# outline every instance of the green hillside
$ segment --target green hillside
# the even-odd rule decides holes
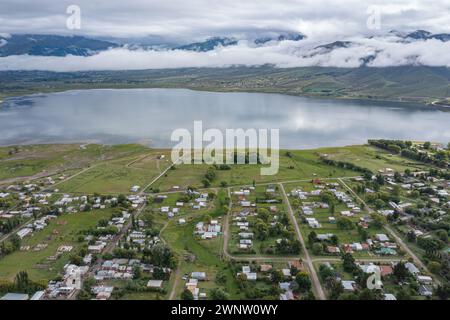
[[[427,103],[444,100],[450,96],[450,69],[439,67],[412,66],[381,68],[336,68],[314,67],[281,69],[268,66],[256,67],[210,68],[196,68],[153,70],[121,71],[103,71],[60,73],[37,71],[6,71],[0,72],[0,97],[39,92],[47,92],[73,89],[96,88],[151,88],[155,87],[178,88],[187,88],[199,90],[223,91],[271,92],[298,95],[350,99],[361,99],[403,101],[412,101],[422,103]]]

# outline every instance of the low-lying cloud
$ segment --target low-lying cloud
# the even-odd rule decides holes
[[[195,67],[226,67],[239,65],[252,66],[270,64],[280,68],[316,66],[356,68],[365,65],[371,67],[385,67],[411,65],[442,66],[450,67],[450,42],[444,42],[434,39],[406,42],[396,37],[358,38],[348,38],[349,44],[345,47],[330,49],[316,47],[320,44],[308,40],[300,41],[286,41],[273,43],[258,47],[251,42],[241,41],[236,46],[219,47],[207,52],[199,52],[179,50],[160,50],[130,49],[125,47],[112,49],[87,57],[78,56],[52,57],[21,55],[0,58],[0,70],[44,70],[65,72],[74,71],[103,70],[128,70],[174,68]]]

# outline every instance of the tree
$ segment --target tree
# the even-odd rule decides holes
[[[211,183],[210,180],[209,180],[205,178],[205,179],[202,180],[203,187],[206,188],[210,187]]]
[[[303,295],[301,299],[304,300],[315,300],[315,298],[314,293],[310,290],[305,294]]]
[[[335,300],[343,294],[344,290],[344,289],[341,282],[333,280],[330,284],[330,291],[329,289],[330,295],[330,299]]]
[[[225,284],[227,279],[226,273],[223,271],[219,271],[216,275],[215,282],[219,284]]]
[[[403,288],[399,290],[396,295],[397,300],[411,300],[411,296],[409,292],[404,288]]]
[[[320,197],[321,201],[330,205],[335,202],[335,198],[334,194],[329,191],[325,191],[321,193]]]
[[[273,283],[278,283],[282,281],[284,277],[281,271],[274,269],[272,269],[269,273],[270,278]]]
[[[74,255],[71,255],[69,259],[72,264],[79,266],[83,265],[83,258],[81,256],[77,254],[72,254]]]
[[[257,211],[258,215],[258,219],[259,218],[265,222],[267,223],[270,216],[270,214],[268,210],[264,208],[259,208]]]
[[[259,240],[264,240],[268,237],[269,233],[269,229],[267,224],[265,223],[260,219],[258,219],[256,223],[254,228],[256,237]]]
[[[366,241],[369,237],[368,231],[360,226],[358,226],[358,232],[362,241]]]
[[[361,300],[379,300],[380,298],[380,294],[379,290],[371,290],[367,288],[365,288],[359,292],[358,299]]]
[[[336,246],[337,244],[338,246],[339,240],[337,236],[333,234],[330,238],[330,242],[331,244]]]
[[[20,249],[21,245],[21,238],[16,234],[15,234],[11,236],[10,241],[12,245],[14,251],[16,251]]]
[[[16,275],[15,279],[14,284],[15,289],[17,292],[26,293],[32,290],[31,285],[32,287],[32,284],[30,280],[26,271],[21,271]]]
[[[318,241],[316,232],[315,231],[311,231],[308,235],[308,241],[310,246],[311,246],[316,242]]]
[[[431,272],[437,274],[440,272],[441,268],[441,264],[438,262],[434,261],[430,261],[427,266],[430,271]]]
[[[410,242],[415,242],[417,237],[416,236],[415,232],[413,231],[409,231],[406,236],[407,240]]]
[[[428,142],[428,141],[424,143],[423,146],[424,149],[429,150],[431,147],[431,142]]]
[[[409,276],[409,272],[404,263],[402,262],[400,262],[396,264],[393,269],[393,274],[397,281],[398,282],[402,282],[406,280]]]
[[[322,280],[322,281],[327,282],[329,278],[330,279],[334,277],[334,273],[332,269],[327,266],[328,265],[321,264],[319,268],[319,275]]]
[[[417,242],[418,246],[422,248],[428,252],[433,252],[439,250],[440,250],[444,247],[444,243],[441,241],[437,239],[420,237],[417,240]]]
[[[211,298],[214,300],[228,300],[229,296],[223,289],[219,288],[212,288],[210,292]]]
[[[345,292],[347,293],[343,293],[339,295],[338,300],[358,300],[358,296],[354,293],[350,292]]]
[[[372,217],[372,221],[371,226],[375,228],[376,229],[381,229],[386,222],[387,222],[385,218],[385,217],[382,216],[377,214],[372,214],[371,219]]]
[[[152,263],[159,266],[167,267],[171,267],[172,263],[172,259],[173,255],[170,249],[167,245],[159,243],[159,244],[154,245],[150,250],[150,254]]]
[[[331,215],[334,215],[335,213],[335,204],[334,202],[330,204],[329,207],[329,211]]]
[[[323,251],[323,247],[321,243],[317,243],[317,242],[313,244],[312,249],[313,253],[316,255],[320,255]]]
[[[384,201],[380,199],[376,199],[378,200],[375,200],[374,205],[376,209],[380,209],[384,207],[386,205]]]
[[[344,217],[342,217],[337,219],[337,227],[342,230],[350,230],[354,228],[354,224],[351,219]]]
[[[140,266],[138,265],[134,265],[133,268],[133,279],[140,279],[142,276],[142,270]]]
[[[151,228],[153,226],[154,222],[154,217],[153,215],[149,213],[145,213],[141,218],[147,228]]]
[[[384,185],[385,181],[384,177],[380,174],[379,173],[376,177],[376,183],[381,186]]]
[[[117,200],[119,204],[125,204],[127,200],[125,196],[126,195],[120,194],[118,196],[118,200]]]
[[[302,292],[306,292],[310,290],[311,288],[311,281],[308,274],[305,272],[300,272],[296,275],[295,280],[299,287],[299,290]]]
[[[442,241],[446,243],[448,242],[448,232],[445,230],[438,230],[436,234],[437,234],[438,238]]]
[[[184,300],[194,300],[194,297],[191,291],[187,289],[185,289],[181,294],[181,299]]]
[[[207,214],[204,216],[204,220],[209,224],[210,224],[212,220],[213,220],[211,215]]]
[[[440,285],[436,288],[435,293],[439,298],[439,299],[443,300],[447,300],[450,296],[450,285],[448,284],[443,284],[445,285]]]
[[[358,268],[353,257],[350,253],[346,253],[342,255],[343,265],[344,272],[345,271],[351,273],[352,273],[359,269]]]

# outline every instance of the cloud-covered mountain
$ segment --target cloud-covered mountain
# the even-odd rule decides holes
[[[411,32],[402,32],[394,30],[393,30],[389,33],[407,41],[424,40],[429,40],[434,39],[439,40],[445,42],[450,41],[450,34],[442,33],[438,34],[434,34],[428,31],[424,30],[418,30]]]
[[[69,55],[82,56],[89,56],[108,49],[117,47],[118,45],[114,43],[106,41],[77,36],[42,35],[26,34],[15,35],[0,35],[0,57],[15,55],[50,56],[65,56]]]
[[[185,45],[175,47],[175,49],[179,50],[183,50],[201,52],[205,52],[213,50],[217,47],[220,46],[226,47],[227,46],[235,45],[237,44],[237,40],[233,38],[221,37],[213,37],[201,42],[197,42]]]
[[[319,42],[300,33],[270,33],[246,36],[214,37],[205,40],[182,45],[152,46],[141,45],[132,42],[117,44],[113,40],[105,41],[80,37],[44,36],[24,35],[0,36],[0,70],[43,70],[66,71],[103,70],[128,70],[196,67],[226,67],[239,65],[254,66],[269,64],[281,68],[314,66],[355,68],[363,66],[373,67],[412,66],[433,66],[450,67],[450,34],[435,34],[422,30],[410,32],[392,31],[386,34],[369,37],[360,36],[338,39],[332,42]]]
[[[0,57],[15,55],[48,56],[65,56],[69,55],[80,56],[89,56],[112,48],[125,47],[131,50],[146,49],[144,50],[163,49],[170,49],[200,52],[206,52],[211,51],[219,47],[224,47],[237,45],[239,40],[247,40],[246,38],[222,37],[214,37],[208,38],[202,41],[181,45],[175,45],[169,42],[167,43],[162,42],[158,45],[151,44],[147,44],[140,39],[118,39],[110,38],[107,40],[90,38],[79,36],[44,35],[26,34],[0,35]],[[274,33],[253,39],[248,39],[258,45],[263,45],[270,42],[293,41],[298,41],[306,38],[302,33]]]
[[[254,43],[258,45],[263,44],[265,44],[272,41],[280,42],[281,41],[299,41],[305,39],[306,37],[304,34],[300,33],[286,32],[288,33],[274,34],[259,37],[254,40]]]

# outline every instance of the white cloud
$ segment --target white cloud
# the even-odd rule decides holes
[[[401,42],[399,38],[390,36],[385,38],[377,37],[369,39],[356,37],[350,38],[352,45],[347,48],[338,48],[330,51],[322,49],[315,49],[317,43],[308,40],[304,41],[286,41],[259,47],[250,44],[246,41],[240,41],[237,46],[220,47],[208,52],[199,52],[176,50],[130,50],[126,48],[111,49],[88,57],[73,56],[59,57],[27,56],[29,55],[13,56],[0,58],[0,70],[41,70],[64,71],[107,70],[126,70],[171,68],[194,67],[226,67],[234,65],[242,65],[251,66],[267,64],[272,64],[280,68],[313,66],[340,67],[352,68],[361,66],[365,61],[369,61],[367,65],[373,67],[383,67],[405,65],[450,66],[450,42],[443,42],[436,40],[417,41],[409,43]],[[371,60],[366,59],[372,56]]]
[[[102,1],[78,0],[77,5],[81,7],[82,29],[73,31],[66,28],[66,6],[73,4],[73,0],[63,0],[56,2],[52,0],[1,0],[0,5],[0,24],[4,33],[45,33],[119,37],[154,37],[159,41],[187,43],[213,36],[246,36],[270,32],[293,31],[305,33],[309,39],[298,42],[285,42],[275,45],[256,48],[242,40],[238,46],[217,49],[206,53],[175,51],[128,50],[124,48],[109,50],[90,57],[54,57],[12,56],[0,58],[0,70],[33,69],[63,71],[90,70],[108,70],[195,67],[220,67],[232,65],[250,65],[273,64],[279,67],[318,66],[357,67],[369,56],[377,55],[368,65],[376,67],[410,64],[421,64],[435,66],[450,66],[449,44],[433,40],[408,43],[398,43],[396,37],[379,37],[392,29],[401,30],[425,29],[435,33],[450,33],[450,2],[446,0],[372,0],[368,2],[357,0],[224,0],[154,0]],[[314,47],[320,44],[346,39],[353,41],[353,46],[313,55]],[[381,30],[369,30],[366,25],[368,6],[377,6],[381,13]]]
[[[336,34],[350,36],[357,34],[370,34],[375,32],[366,28],[367,8],[373,5],[379,7],[382,15],[381,30],[426,28],[433,32],[450,32],[450,4],[448,0],[373,0],[369,2],[357,0],[230,0],[150,0],[104,1],[78,0],[74,3],[81,7],[82,28],[76,34],[128,37],[139,37],[153,35],[176,38],[182,41],[197,39],[215,35],[226,35],[236,33],[275,30],[286,30],[303,32],[315,37],[332,37]],[[1,0],[0,5],[0,24],[2,32],[17,33],[73,33],[66,28],[66,6],[74,4],[73,0]]]

